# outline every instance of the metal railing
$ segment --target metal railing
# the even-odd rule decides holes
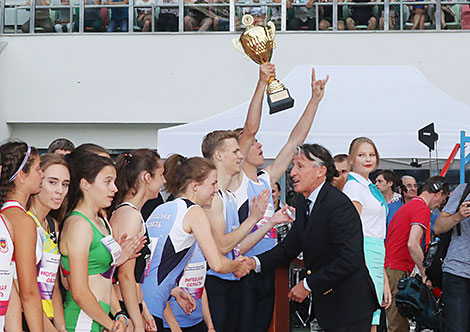
[[[69,18],[72,28],[68,33],[84,33],[97,30],[89,29],[85,23],[85,15],[87,10],[100,8],[106,15],[112,19],[113,9],[122,8],[128,8],[128,33],[134,33],[142,30],[137,21],[137,12],[142,9],[151,9],[151,32],[163,32],[156,28],[161,10],[172,9],[177,12],[175,19],[178,23],[177,28],[169,32],[189,32],[185,28],[185,17],[193,15],[198,15],[223,22],[223,28],[211,30],[233,32],[243,29],[240,24],[241,16],[245,13],[251,13],[262,22],[274,19],[277,27],[282,32],[289,31],[289,20],[299,15],[310,20],[315,20],[314,30],[311,25],[299,27],[298,32],[320,31],[320,21],[325,20],[329,21],[327,30],[338,31],[338,22],[344,25],[353,12],[364,6],[370,7],[377,22],[373,30],[379,30],[379,20],[383,20],[383,31],[400,30],[407,30],[412,25],[408,20],[413,6],[426,6],[426,12],[429,20],[426,24],[427,29],[441,31],[441,14],[443,6],[452,7],[456,21],[451,23],[452,27],[460,29],[460,15],[463,6],[470,6],[470,1],[396,1],[385,0],[378,2],[341,2],[337,0],[310,3],[307,7],[308,2],[299,3],[282,0],[278,2],[242,2],[235,0],[224,2],[198,3],[186,3],[182,0],[172,3],[160,3],[160,0],[156,3],[150,0],[148,5],[136,5],[133,0],[126,4],[113,5],[101,0],[102,4],[85,5],[85,0],[72,0],[71,4],[53,3],[49,2],[61,0],[46,0],[50,5],[37,5],[45,0],[30,0],[28,5],[22,0],[0,0],[0,34],[20,33],[19,27],[29,21],[29,34],[46,31],[36,22],[38,13],[44,16],[44,11],[48,11],[51,18],[51,24],[54,25],[55,12],[65,9],[69,10]],[[331,7],[331,17],[325,17],[324,12],[326,7]],[[103,17],[103,25],[101,31],[105,31],[107,18]],[[358,29],[367,29],[365,25],[358,25]],[[390,26],[391,21],[395,21],[395,26]]]

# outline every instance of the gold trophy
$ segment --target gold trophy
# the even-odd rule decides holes
[[[239,38],[234,38],[233,41],[234,47],[247,57],[251,58],[255,62],[260,65],[270,61],[272,57],[272,53],[275,46],[274,38],[276,29],[274,24],[270,21],[268,22],[267,27],[253,25],[254,20],[251,15],[244,15],[242,18],[242,23],[247,29],[241,34]],[[270,114],[274,113],[293,107],[294,103],[294,99],[290,95],[288,89],[278,80],[274,77],[272,77],[268,80],[267,93],[267,98],[270,109]]]

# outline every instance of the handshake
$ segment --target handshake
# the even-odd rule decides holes
[[[250,273],[250,271],[255,269],[256,267],[256,263],[254,259],[249,257],[243,256],[239,256],[239,257],[234,260],[234,261],[239,262],[239,266],[238,267],[233,273],[237,278],[241,278],[245,276]]]

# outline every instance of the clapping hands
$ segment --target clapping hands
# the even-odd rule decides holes
[[[264,215],[266,210],[266,208],[269,202],[270,196],[271,194],[269,190],[265,189],[255,198],[256,197],[253,197],[250,203],[250,215],[254,217],[257,221],[261,219]]]
[[[141,233],[143,234],[138,234],[129,239],[127,234],[123,234],[118,242],[121,247],[121,254],[117,262],[117,266],[124,264],[128,260],[134,259],[140,256],[140,252],[144,246],[147,241],[145,234]]]

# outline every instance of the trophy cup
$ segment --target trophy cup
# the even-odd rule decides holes
[[[261,26],[253,26],[254,18],[250,15],[244,15],[242,18],[242,23],[247,29],[241,34],[239,38],[234,38],[233,43],[236,49],[245,55],[246,59],[250,58],[259,65],[270,61],[272,56],[273,49],[275,45],[274,39],[276,30],[274,24],[270,21],[268,22],[267,27]],[[281,82],[274,77],[270,77],[268,81],[267,91],[267,98],[270,109],[269,113],[272,114],[293,107],[294,103],[294,99],[290,96],[289,92]]]

